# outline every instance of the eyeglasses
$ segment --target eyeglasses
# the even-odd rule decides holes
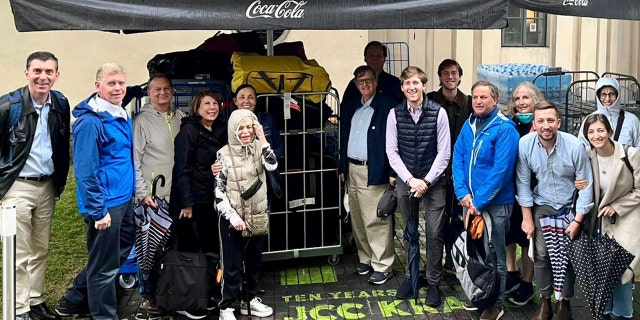
[[[611,98],[615,98],[617,97],[617,93],[613,92],[609,93],[601,93],[600,96],[601,99]]]
[[[366,79],[357,79],[353,81],[358,85],[362,85],[366,84],[368,85],[373,83],[373,79],[369,78],[364,78]]]

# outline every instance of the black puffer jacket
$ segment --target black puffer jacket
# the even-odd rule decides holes
[[[30,152],[37,125],[38,115],[35,109],[27,86],[18,90],[21,97],[22,114],[10,134],[9,122],[10,100],[18,95],[18,91],[0,96],[0,200],[5,196],[24,167]],[[56,91],[52,91],[48,125],[52,145],[54,170],[53,176],[57,197],[61,194],[65,186],[69,169],[70,125],[70,109],[68,101],[62,94]]]

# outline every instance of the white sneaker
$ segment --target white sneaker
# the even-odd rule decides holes
[[[220,310],[219,319],[220,320],[236,320],[236,318],[234,314],[234,309],[232,308],[228,308]]]
[[[249,303],[251,314],[252,316],[263,317],[267,317],[273,314],[273,309],[262,302],[261,298],[255,296]],[[243,315],[248,315],[248,312],[246,302],[241,301],[240,313]]]

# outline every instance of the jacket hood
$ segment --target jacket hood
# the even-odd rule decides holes
[[[245,109],[237,109],[232,112],[227,125],[227,136],[229,140],[229,147],[234,151],[240,154],[244,155],[248,155],[253,150],[256,137],[254,136],[250,143],[244,145],[238,136],[238,129],[243,121],[247,119],[251,119],[256,123],[258,122],[258,118],[251,110]]]
[[[621,108],[620,103],[620,88],[619,84],[617,80],[613,78],[604,77],[599,79],[596,83],[596,95],[595,99],[597,104],[598,112],[605,114],[609,118],[613,115],[618,116]],[[614,88],[618,94],[617,98],[613,105],[609,107],[605,107],[600,100],[600,92],[604,86],[610,86]]]
[[[74,107],[72,113],[75,118],[79,118],[78,117],[87,113],[96,113],[93,109],[88,103],[91,99],[97,95],[97,93],[92,93],[88,98],[84,100]]]

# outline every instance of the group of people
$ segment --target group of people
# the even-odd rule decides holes
[[[636,116],[621,109],[618,82],[610,78],[599,79],[596,86],[598,110],[585,119],[580,138],[559,131],[561,122],[557,105],[546,101],[534,84],[525,81],[516,88],[505,113],[498,106],[498,87],[482,79],[472,84],[470,96],[459,90],[463,69],[457,61],[447,58],[438,66],[439,90],[426,94],[428,75],[418,67],[408,66],[397,79],[383,71],[387,48],[374,40],[364,50],[365,65],[356,68],[341,105],[341,134],[338,174],[348,187],[354,239],[358,258],[354,273],[368,276],[368,283],[382,285],[394,274],[393,217],[377,217],[377,205],[388,186],[394,186],[404,228],[402,232],[408,267],[395,297],[402,300],[417,296],[416,278],[426,278],[426,304],[433,307],[443,304],[437,285],[451,261],[449,255],[453,222],[465,215],[489,215],[492,224],[491,233],[500,279],[500,294],[494,306],[483,310],[480,319],[501,319],[505,300],[524,306],[534,297],[533,279],[541,297],[534,319],[571,319],[570,299],[574,296],[574,265],[568,269],[556,311],[550,304],[554,286],[548,247],[556,245],[544,240],[540,218],[558,214],[572,217],[563,232],[571,239],[600,228],[637,256],[618,284],[605,314],[630,318],[632,314],[633,272],[639,272],[640,238],[633,228],[640,220],[640,153],[640,122]],[[170,79],[162,75],[151,76],[146,87],[149,101],[133,121],[122,106],[126,91],[126,73],[118,63],[104,63],[96,72],[95,93],[72,109],[75,122],[70,126],[71,107],[62,93],[51,89],[59,76],[57,58],[49,52],[35,52],[26,59],[27,86],[0,97],[0,200],[16,205],[18,234],[16,244],[16,319],[52,319],[74,315],[89,315],[96,319],[118,319],[115,276],[132,248],[135,230],[132,207],[135,200],[152,207],[158,206],[152,194],[169,201],[173,224],[173,244],[178,250],[220,254],[223,274],[219,297],[211,284],[222,320],[235,319],[233,307],[240,301],[240,313],[266,317],[274,312],[257,297],[263,236],[243,237],[248,216],[269,210],[267,191],[265,171],[277,170],[278,159],[285,155],[279,131],[268,113],[255,113],[256,91],[250,84],[238,87],[234,95],[235,110],[226,123],[219,118],[223,98],[218,92],[202,91],[193,98],[188,115],[172,106],[174,90]],[[55,201],[64,189],[69,168],[69,141],[72,134],[78,208],[87,227],[88,262],[52,311],[44,301],[44,273],[49,252],[48,246]],[[155,278],[141,279],[142,306],[151,314],[160,312],[154,297]],[[419,206],[425,207],[426,265],[419,271]],[[534,260],[522,254],[522,272],[516,264],[516,244],[525,252],[533,244]],[[206,318],[208,309],[176,311],[192,319]],[[168,183],[152,191],[152,180],[162,174]],[[247,198],[244,191],[257,184],[257,191]],[[573,190],[577,188],[579,196],[572,212]],[[478,310],[470,301],[464,302],[465,310]],[[247,284],[240,285],[244,273]]]
[[[365,65],[356,68],[341,105],[341,145],[338,173],[347,186],[352,225],[358,260],[354,273],[369,276],[368,282],[374,285],[383,284],[393,275],[393,217],[377,217],[377,205],[389,184],[394,187],[404,227],[402,236],[407,256],[405,277],[395,296],[400,300],[418,296],[415,279],[420,273],[415,266],[419,260],[418,210],[421,202],[424,207],[426,264],[423,273],[427,286],[425,303],[430,306],[440,306],[442,299],[437,287],[443,271],[449,269],[450,257],[442,264],[443,252],[448,255],[452,241],[446,234],[457,231],[452,221],[467,215],[487,214],[491,219],[491,240],[495,249],[500,280],[500,293],[494,306],[483,310],[480,319],[500,319],[504,313],[504,300],[523,307],[535,297],[533,279],[540,295],[540,303],[533,319],[572,319],[570,301],[574,294],[575,266],[569,267],[555,312],[551,304],[551,296],[554,290],[552,263],[547,247],[560,245],[545,242],[540,219],[557,214],[570,220],[563,232],[572,240],[585,231],[592,234],[600,222],[602,232],[614,237],[635,256],[640,250],[640,237],[633,232],[640,206],[638,171],[627,169],[622,158],[627,158],[634,169],[639,166],[637,153],[640,125],[636,116],[621,109],[618,82],[611,78],[599,79],[596,85],[597,110],[586,118],[580,138],[559,131],[561,123],[559,107],[546,100],[534,83],[525,82],[517,86],[504,113],[498,106],[498,88],[492,83],[481,80],[473,83],[470,97],[459,90],[463,68],[453,59],[445,59],[438,67],[440,90],[426,93],[427,74],[413,65],[403,70],[398,83],[404,97],[398,100],[393,85],[380,85],[388,82],[385,72],[375,68],[376,56],[384,60],[386,48],[376,40],[365,47]],[[632,273],[640,270],[637,257],[619,283],[605,314],[623,318],[632,316]],[[516,245],[522,248],[522,271],[516,263]],[[469,300],[462,306],[468,310],[479,310]],[[573,193],[578,188],[577,202],[572,207]],[[534,254],[532,259],[526,254],[532,244]],[[383,138],[386,143],[384,149],[379,143]],[[353,94],[352,86],[361,94]]]
[[[226,124],[219,117],[224,98],[217,92],[199,92],[191,101],[189,116],[172,106],[174,90],[170,79],[163,75],[152,75],[146,86],[149,101],[133,121],[122,105],[127,90],[125,70],[117,63],[104,63],[96,73],[95,92],[72,110],[65,96],[52,88],[59,75],[57,58],[51,52],[35,52],[27,58],[26,69],[27,86],[0,97],[0,152],[2,156],[0,194],[1,202],[16,205],[18,233],[16,243],[16,320],[55,319],[76,315],[90,316],[94,319],[118,319],[115,280],[119,269],[131,251],[136,231],[133,215],[134,200],[153,208],[158,206],[152,194],[168,201],[173,220],[171,245],[181,251],[219,254],[223,271],[222,288],[211,288],[212,300],[205,310],[176,310],[192,320],[208,317],[209,307],[219,307],[222,320],[235,319],[233,306],[239,303],[242,313],[266,317],[273,313],[272,308],[262,303],[257,294],[262,248],[262,236],[243,237],[242,232],[248,228],[244,221],[250,216],[267,210],[266,183],[246,200],[244,192],[257,180],[266,181],[265,171],[277,170],[278,158],[284,152],[278,129],[268,114],[254,114],[257,93],[251,85],[243,85],[236,90],[234,101],[237,107]],[[74,141],[72,150],[78,207],[86,226],[88,262],[53,310],[44,301],[44,276],[49,252],[48,245],[55,202],[64,189],[69,168],[71,135]],[[151,314],[160,313],[154,297],[156,280],[152,275],[147,279],[140,277],[140,292],[144,299],[142,306]],[[157,175],[165,176],[165,186],[151,184]],[[246,283],[243,289],[239,284],[246,269]],[[70,113],[77,119],[70,128]]]

